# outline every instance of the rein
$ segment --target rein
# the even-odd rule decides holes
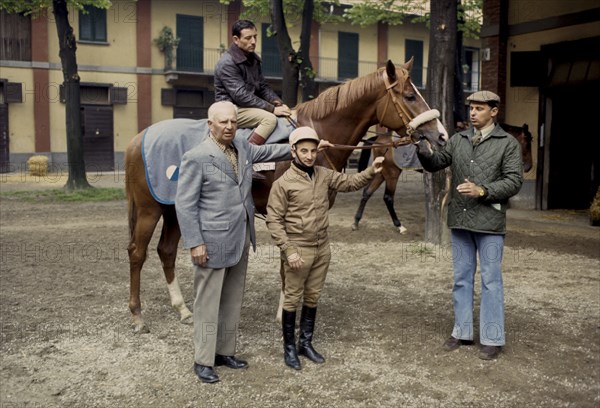
[[[332,148],[343,150],[365,150],[377,148],[388,147],[392,147],[396,148],[402,146],[408,145],[414,143],[410,137],[391,136],[399,139],[398,141],[386,143],[373,142],[368,145],[359,146],[336,144],[334,144]]]

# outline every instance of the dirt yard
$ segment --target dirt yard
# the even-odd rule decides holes
[[[9,407],[337,407],[449,407],[600,406],[600,229],[588,226],[586,212],[510,210],[504,262],[507,344],[499,361],[485,362],[477,358],[477,345],[446,354],[440,347],[453,327],[450,250],[423,244],[424,207],[421,174],[408,173],[399,180],[397,207],[409,234],[397,235],[384,209],[381,190],[368,205],[360,231],[352,232],[350,228],[360,193],[340,194],[330,216],[334,255],[319,311],[315,344],[328,360],[320,367],[303,359],[303,371],[295,372],[284,365],[279,327],[273,322],[278,300],[278,254],[262,221],[257,220],[259,248],[250,260],[237,355],[248,360],[251,368],[241,372],[219,367],[221,382],[210,386],[199,382],[193,373],[192,327],[180,324],[170,305],[157,254],[152,252],[143,271],[142,298],[149,334],[134,335],[129,328],[126,202],[86,204],[34,204],[12,199],[0,200],[1,273],[0,278],[0,408]],[[188,253],[181,248],[178,263],[180,281],[189,308],[192,301],[192,275]],[[45,188],[4,181],[2,191],[20,188]]]

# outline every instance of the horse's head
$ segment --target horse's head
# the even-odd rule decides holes
[[[510,124],[501,123],[500,126],[507,132],[517,139],[520,145],[521,149],[523,168],[523,170],[525,173],[530,171],[533,167],[532,152],[532,135],[528,128],[528,124],[524,123],[522,127],[510,125]]]
[[[444,146],[448,138],[448,134],[438,118],[439,112],[430,108],[410,79],[409,75],[413,62],[412,58],[399,69],[388,59],[386,67],[380,71],[386,87],[384,95],[378,99],[376,103],[377,119],[381,125],[395,131],[401,135],[407,135],[411,137],[414,143],[418,143],[421,139],[426,139],[434,150]]]

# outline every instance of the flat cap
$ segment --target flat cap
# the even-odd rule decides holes
[[[305,140],[311,140],[316,141],[318,144],[320,140],[315,130],[309,127],[305,126],[303,127],[299,127],[292,131],[289,137],[289,141],[290,145],[294,145],[300,141]]]
[[[480,103],[495,102],[500,103],[500,97],[496,94],[490,91],[488,91],[482,90],[484,91],[479,91],[474,93],[467,98],[468,103],[469,102],[482,102]]]

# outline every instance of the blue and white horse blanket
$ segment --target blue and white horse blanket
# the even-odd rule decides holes
[[[207,120],[179,119],[170,119],[153,124],[145,130],[142,141],[142,152],[147,182],[151,193],[155,200],[163,204],[174,204],[177,191],[177,184],[181,160],[185,152],[195,147],[209,135]],[[289,122],[283,118],[278,118],[278,123],[274,131],[268,139],[266,143],[278,143],[286,141],[293,128]],[[254,129],[238,129],[236,135],[249,138]]]

